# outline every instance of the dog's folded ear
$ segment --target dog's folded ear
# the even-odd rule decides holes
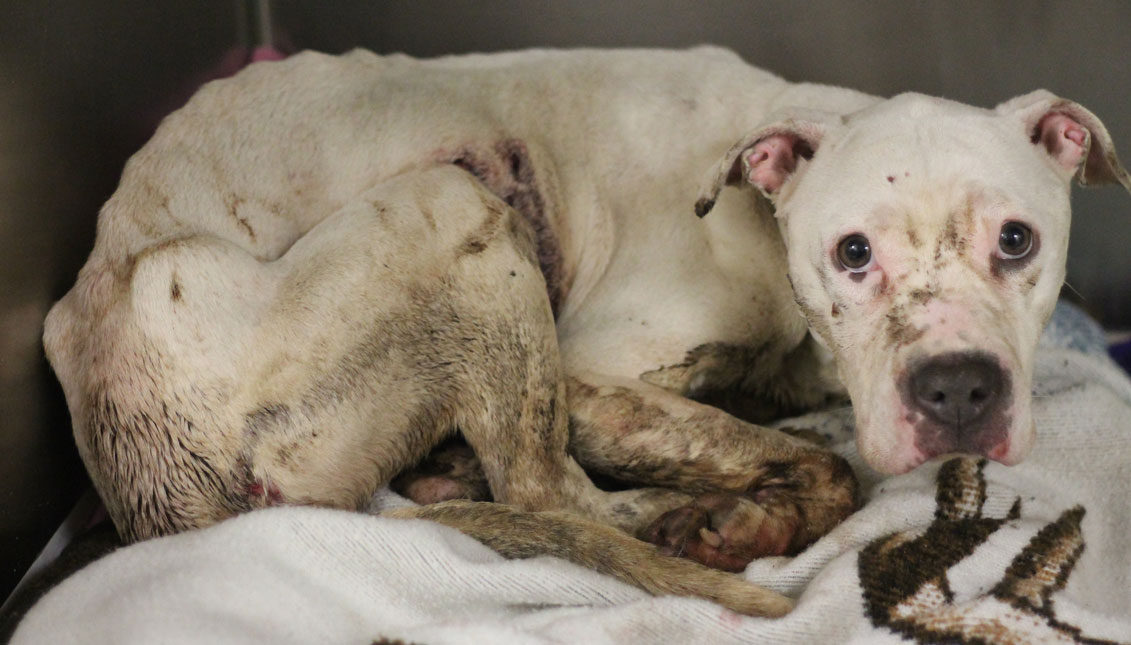
[[[842,120],[837,115],[809,110],[797,109],[778,114],[764,125],[739,139],[708,174],[695,206],[696,215],[703,217],[712,209],[723,186],[748,183],[756,187],[771,200],[777,195],[803,162],[812,157],[830,128]]]
[[[1119,184],[1131,192],[1131,177],[1120,163],[1110,136],[1102,122],[1091,112],[1075,102],[1061,98],[1044,89],[1013,98],[997,106],[996,110],[999,114],[1012,116],[1020,120],[1034,145],[1041,146],[1055,164],[1063,170],[1066,178],[1074,176],[1081,185]]]

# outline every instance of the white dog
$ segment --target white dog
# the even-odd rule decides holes
[[[880,471],[903,472],[943,452],[974,452],[1010,464],[1022,459],[1034,441],[1028,392],[1035,342],[1063,283],[1072,176],[1086,183],[1130,183],[1100,120],[1078,105],[1040,90],[986,110],[913,94],[882,100],[844,89],[786,82],[715,48],[689,51],[530,52],[421,61],[356,52],[339,58],[310,54],[256,66],[201,90],[128,164],[118,190],[101,212],[95,249],[73,288],[46,319],[45,346],[66,393],[81,454],[120,532],[132,540],[198,527],[265,504],[294,503],[354,508],[458,429],[476,454],[493,498],[528,511],[567,510],[645,537],[711,565],[735,570],[757,555],[794,552],[836,525],[856,504],[855,481],[844,461],[804,441],[747,422],[832,402],[846,390],[855,406],[860,453]],[[512,556],[552,552],[612,572],[654,591],[703,594],[746,612],[781,613],[789,602],[567,514],[530,514],[482,504],[450,502],[401,513],[444,520]],[[421,502],[462,495],[459,484],[440,475],[416,487]],[[588,470],[656,488],[606,493],[591,484],[578,462]]]

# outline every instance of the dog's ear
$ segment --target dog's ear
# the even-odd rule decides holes
[[[1131,192],[1131,177],[1119,161],[1110,136],[1102,122],[1092,112],[1072,101],[1061,98],[1045,90],[1037,90],[1002,103],[995,109],[998,113],[1020,119],[1034,145],[1040,145],[1067,177],[1074,176],[1081,185],[1100,185],[1118,183]]]
[[[812,158],[833,122],[841,117],[825,113],[796,110],[776,119],[739,139],[728,151],[707,176],[695,206],[696,215],[703,217],[712,209],[724,185],[751,184],[772,200],[793,175],[802,162]]]

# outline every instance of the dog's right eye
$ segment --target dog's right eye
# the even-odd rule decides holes
[[[843,268],[851,272],[855,273],[864,272],[871,261],[872,256],[870,244],[867,238],[859,234],[851,234],[842,239],[839,243],[837,249],[837,260]]]

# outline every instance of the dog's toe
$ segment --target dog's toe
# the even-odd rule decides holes
[[[792,552],[799,522],[797,514],[786,509],[765,508],[747,497],[731,493],[709,493],[697,497],[690,505],[678,508],[663,514],[644,531],[642,538],[659,546],[665,554],[689,558],[707,566],[728,571],[742,571],[751,560],[760,557],[780,555]]]

